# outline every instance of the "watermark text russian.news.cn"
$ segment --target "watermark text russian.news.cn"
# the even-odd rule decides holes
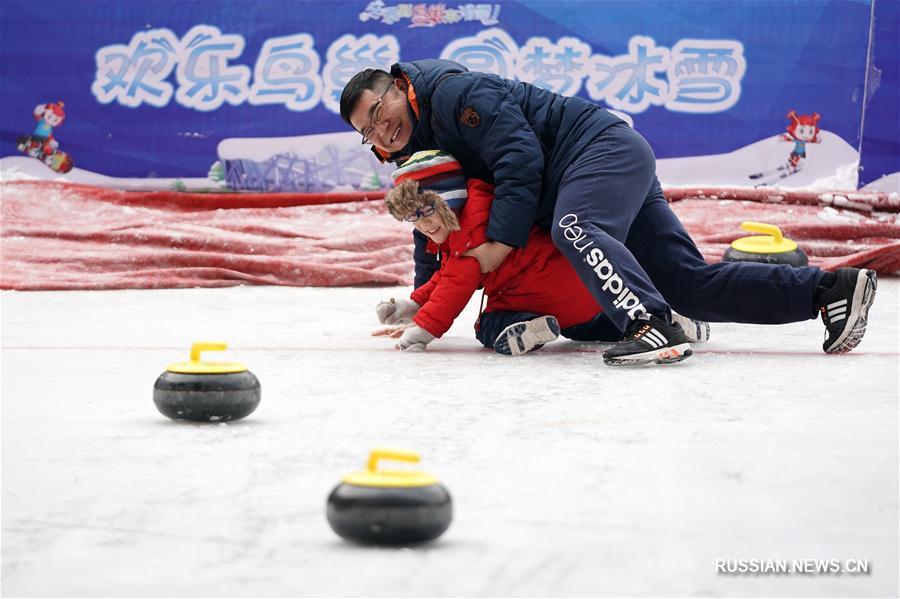
[[[716,574],[725,575],[805,575],[809,576],[822,575],[846,575],[850,576],[869,575],[871,571],[871,565],[868,559],[821,559],[817,558],[789,559],[743,558],[734,559],[715,559]]]

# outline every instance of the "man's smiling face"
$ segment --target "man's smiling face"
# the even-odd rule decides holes
[[[374,90],[366,89],[360,96],[350,118],[353,127],[366,137],[367,141],[386,153],[393,153],[403,149],[408,143],[414,126],[409,115],[408,101],[406,95],[406,82],[401,79],[395,79],[389,84]]]

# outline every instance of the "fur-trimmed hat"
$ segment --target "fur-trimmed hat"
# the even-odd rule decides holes
[[[434,202],[437,213],[441,215],[449,231],[459,230],[458,220],[454,212],[461,210],[467,198],[466,181],[460,164],[455,158],[441,151],[431,150],[414,153],[402,166],[393,172],[392,178],[396,187],[388,192],[385,201],[390,212],[399,221],[428,203]]]

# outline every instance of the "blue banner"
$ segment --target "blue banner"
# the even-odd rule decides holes
[[[900,3],[895,0],[876,0],[873,9],[873,23],[870,44],[870,58],[867,76],[865,106],[861,149],[859,181],[861,185],[872,184],[884,191],[900,193],[900,117],[897,112],[900,101],[900,50],[897,45],[900,38]]]
[[[627,115],[663,158],[725,154],[775,135],[784,135],[800,116],[835,135],[858,153],[872,8],[871,1],[737,1],[721,4],[693,0],[572,2],[401,3],[390,0],[193,2],[161,0],[140,2],[52,1],[4,1],[0,39],[0,155],[15,154],[17,139],[43,125],[80,168],[116,176],[204,176],[217,156],[217,145],[226,138],[268,138],[347,131],[337,113],[339,96],[345,82],[359,70],[426,58],[449,57],[471,68],[526,81],[569,95],[583,96]],[[64,120],[53,127],[44,117],[49,104],[63,102]]]

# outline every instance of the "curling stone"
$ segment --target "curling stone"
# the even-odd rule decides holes
[[[415,463],[419,461],[419,455],[409,451],[385,449],[375,449],[370,455],[367,470],[347,474],[329,496],[327,502],[327,519],[334,532],[346,539],[366,544],[391,545],[406,545],[433,540],[446,531],[452,520],[452,502],[448,491],[434,476],[422,472],[403,470],[378,470],[378,460],[388,459]]]
[[[764,234],[740,238],[734,241],[723,255],[723,261],[730,262],[758,262],[772,264],[785,264],[793,266],[808,266],[808,259],[806,255],[793,240],[784,238],[780,229],[776,226],[764,223],[750,221],[746,221],[741,224],[742,229],[749,231]]]
[[[220,422],[240,419],[252,413],[257,407],[261,398],[260,382],[243,364],[236,362],[213,362],[201,361],[200,354],[205,351],[219,351],[227,349],[227,344],[220,342],[196,342],[191,347],[190,360],[169,365],[166,370],[155,382],[153,396],[154,403],[161,413],[172,419],[206,422]]]

